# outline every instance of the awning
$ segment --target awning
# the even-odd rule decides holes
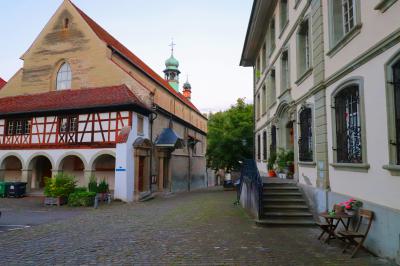
[[[161,133],[158,137],[155,142],[155,146],[159,148],[167,148],[180,149],[184,147],[184,141],[175,131],[170,128],[164,128]]]

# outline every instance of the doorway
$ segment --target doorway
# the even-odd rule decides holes
[[[31,183],[31,189],[42,190],[45,186],[45,179],[47,178],[51,178],[52,176],[52,165],[50,161],[47,157],[43,156],[39,156],[32,159],[29,165],[29,169],[33,170],[32,171],[31,176],[32,174]]]

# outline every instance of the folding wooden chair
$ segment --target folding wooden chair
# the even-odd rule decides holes
[[[368,210],[360,209],[358,214],[359,218],[359,219],[354,231],[350,230],[346,231],[342,231],[338,233],[340,237],[346,244],[343,250],[343,254],[347,249],[350,245],[354,245],[356,246],[352,253],[351,257],[352,259],[360,248],[365,248],[363,244],[370,230],[374,216],[373,212]],[[367,220],[367,226],[365,230],[360,229],[362,224],[363,224],[363,220]],[[355,240],[359,238],[359,241]],[[363,231],[365,232],[360,232]]]
[[[330,230],[329,226],[330,226],[325,220],[323,221],[318,221],[317,220],[316,225],[320,227],[322,231],[318,238],[319,241],[323,236],[325,233],[329,235],[329,230]],[[337,206],[340,206],[336,204],[333,207],[333,209],[336,209]]]

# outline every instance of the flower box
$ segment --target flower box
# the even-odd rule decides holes
[[[64,197],[45,197],[44,200],[44,205],[59,206],[63,205],[67,203],[67,199]]]

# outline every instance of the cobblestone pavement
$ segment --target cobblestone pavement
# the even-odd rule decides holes
[[[357,258],[351,260],[348,254],[342,254],[339,243],[326,245],[316,239],[319,232],[316,228],[271,228],[257,227],[241,208],[232,204],[236,196],[236,192],[224,192],[220,190],[212,189],[198,192],[177,194],[166,198],[157,198],[149,202],[132,204],[116,203],[96,210],[92,209],[67,219],[0,234],[0,265],[125,265],[129,264],[142,265],[384,265],[385,261],[361,252]]]

